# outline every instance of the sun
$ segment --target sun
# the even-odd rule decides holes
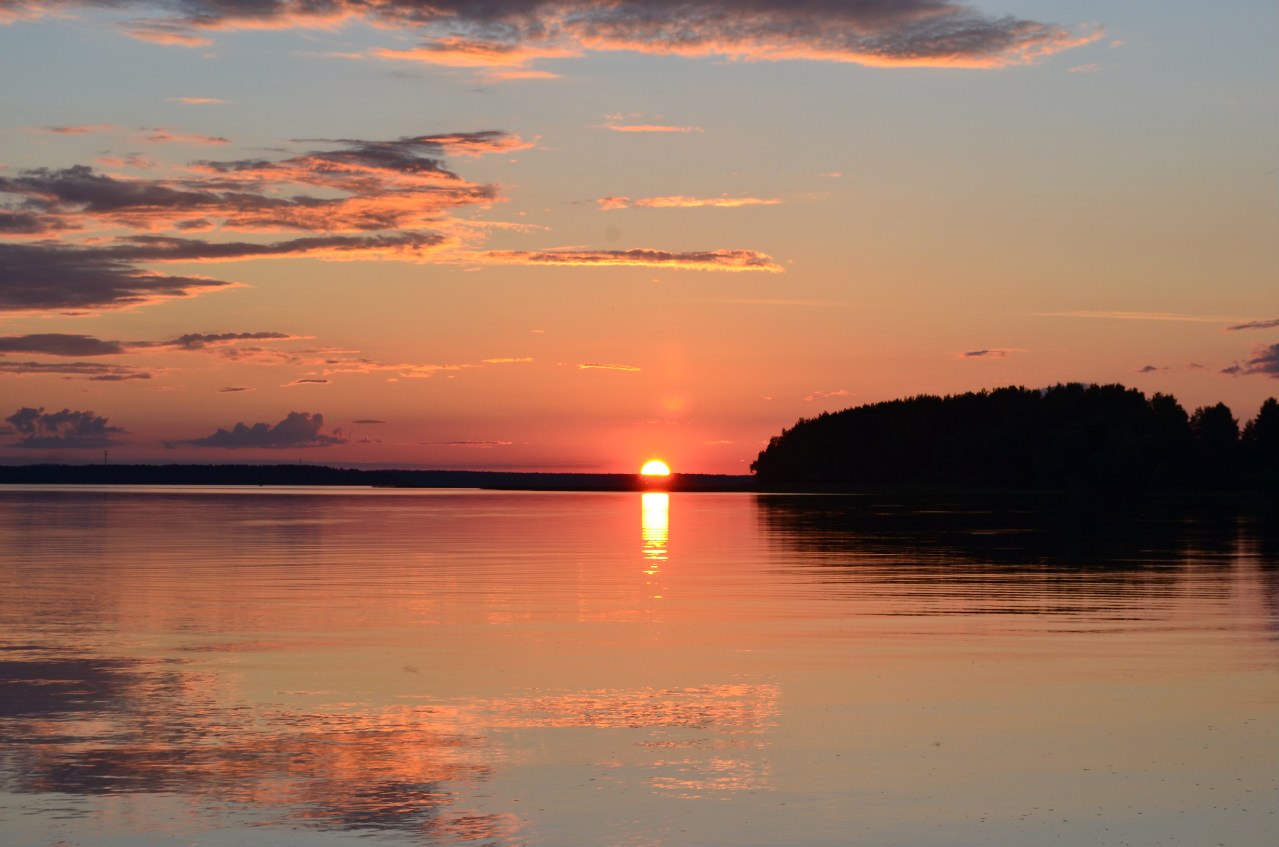
[[[641,469],[640,474],[644,476],[669,476],[671,473],[669,466],[663,461],[658,459],[653,459],[646,462]]]

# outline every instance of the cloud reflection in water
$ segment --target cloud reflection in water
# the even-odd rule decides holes
[[[187,661],[51,656],[26,649],[0,661],[0,784],[12,794],[121,798],[167,795],[180,800],[193,820],[212,813],[252,818],[255,825],[408,835],[436,844],[481,843],[499,845],[518,843],[526,821],[511,812],[493,813],[469,807],[467,798],[509,757],[499,749],[511,730],[649,730],[634,742],[633,776],[656,793],[685,798],[764,787],[769,774],[757,751],[777,715],[778,690],[775,685],[742,683],[666,689],[601,689],[375,709],[350,704],[294,709],[268,704],[246,705],[228,696],[220,679]]]

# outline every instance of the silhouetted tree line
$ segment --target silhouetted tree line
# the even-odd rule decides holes
[[[1069,489],[1184,490],[1279,489],[1279,400],[1267,399],[1254,419],[1241,429],[1230,409],[1221,403],[1187,413],[1173,396],[1160,393],[1148,398],[1142,392],[1119,385],[1085,385],[1072,383],[1041,390],[1013,387],[942,397],[927,395],[861,406],[802,420],[772,439],[750,467],[764,485],[952,484],[956,485]]]

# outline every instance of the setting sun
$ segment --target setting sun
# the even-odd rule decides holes
[[[642,476],[669,476],[671,472],[669,466],[663,461],[657,459],[653,459],[646,462],[643,466],[640,472]]]

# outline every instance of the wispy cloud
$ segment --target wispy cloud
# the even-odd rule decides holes
[[[230,143],[228,138],[217,136],[210,136],[193,133],[186,133],[172,130],[165,127],[154,127],[143,130],[143,140],[152,143],[168,143],[206,145],[225,145]]]
[[[221,105],[226,104],[229,102],[221,98],[203,97],[171,97],[166,99],[170,102],[175,102],[187,105]]]
[[[635,366],[620,364],[594,363],[583,363],[576,366],[582,370],[601,370],[627,372],[641,372],[642,368]]]
[[[24,3],[0,13],[0,20],[78,7],[135,8],[145,16],[122,25],[129,36],[163,44],[205,46],[214,32],[239,29],[332,28],[359,20],[384,29],[417,33],[423,43],[414,51],[387,51],[420,61],[465,63],[520,64],[536,58],[614,51],[764,61],[804,59],[880,66],[995,67],[1027,63],[1101,38],[1100,27],[1068,28],[1007,15],[994,18],[956,0],[749,0],[710,0],[694,4],[681,0],[445,0],[425,4],[412,0],[300,2],[249,3],[195,0],[159,7],[173,11],[158,18],[150,0],[64,0],[38,7]]]
[[[332,380],[325,378],[298,378],[286,383],[281,386],[286,388],[304,386],[319,386],[331,384]]]
[[[5,419],[15,433],[23,437],[7,445],[24,448],[103,448],[117,443],[115,435],[125,432],[123,428],[110,425],[107,418],[97,415],[91,411],[75,411],[66,409],[56,412],[46,412],[43,407],[22,407]]]
[[[346,443],[346,439],[339,435],[322,433],[323,417],[320,413],[290,412],[283,420],[273,425],[265,422],[252,424],[238,423],[230,430],[219,428],[211,435],[201,438],[167,443],[171,447],[179,445],[228,449],[270,448],[275,449],[321,447]]]
[[[485,70],[480,77],[481,81],[494,83],[536,80],[550,80],[563,78],[561,74],[541,70],[512,68],[495,68]]]
[[[1243,363],[1237,363],[1221,370],[1222,373],[1230,375],[1264,375],[1272,378],[1279,379],[1279,343],[1257,348],[1253,351],[1252,357]]]
[[[477,255],[478,260],[494,264],[588,266],[626,266],[700,270],[782,272],[782,268],[766,254],[749,250],[725,250],[678,252],[639,248],[624,250],[582,250],[567,248],[557,248],[543,251],[490,251]]]
[[[140,20],[123,26],[122,31],[131,37],[139,40],[162,45],[196,48],[211,46],[213,42],[211,38],[196,34],[180,22],[169,22],[154,20]]]
[[[185,350],[201,350],[237,344],[248,341],[263,342],[285,341],[306,339],[311,337],[271,331],[254,332],[188,333],[167,341],[153,342],[132,342],[136,349],[155,347],[170,347]]]
[[[613,114],[605,116],[605,122],[596,127],[616,132],[629,133],[704,133],[703,128],[692,125],[677,125],[643,120],[645,116],[641,114]]]
[[[426,41],[418,47],[407,49],[375,49],[369,55],[377,58],[407,61],[449,67],[499,69],[518,73],[521,67],[536,59],[577,57],[581,55],[582,49],[552,45],[470,39],[446,36]],[[525,71],[525,73],[542,73],[535,71]]]
[[[276,332],[232,332],[211,334],[191,333],[161,341],[127,341],[105,340],[82,334],[47,333],[0,337],[0,356],[10,353],[31,353],[71,357],[116,355],[162,349],[174,349],[192,351],[252,341],[256,342],[296,340],[305,337]]]
[[[1223,323],[1233,321],[1238,319],[1225,316],[1146,311],[1107,311],[1073,310],[1071,311],[1030,313],[1032,316],[1111,320]]]
[[[850,392],[845,389],[837,389],[828,391],[816,391],[807,395],[803,398],[806,402],[810,402],[837,397],[841,397],[850,396]]]
[[[1271,319],[1267,320],[1258,320],[1241,323],[1225,327],[1225,331],[1238,331],[1279,328],[1279,319]]]
[[[598,198],[596,202],[602,210],[607,211],[630,208],[737,208],[749,206],[776,205],[781,204],[781,200],[772,198],[734,197],[700,198],[680,195],[671,195],[636,199],[620,196]]]
[[[762,298],[671,298],[676,302],[725,304],[738,305],[804,307],[852,307],[861,305],[860,303],[849,301],[814,299]]]
[[[64,135],[74,135],[118,132],[119,128],[111,124],[88,124],[84,125],[56,126],[41,127],[41,130],[48,133]]]
[[[97,158],[97,163],[117,168],[123,167],[147,170],[157,169],[157,162],[149,157],[139,154],[130,154],[122,157],[108,155]]]
[[[237,393],[254,391],[254,388],[243,386],[229,386],[219,389],[219,393]]]
[[[513,445],[513,441],[501,440],[460,440],[458,441],[430,442],[419,442],[425,446],[441,446],[467,448],[490,449],[498,447]]]
[[[0,359],[0,376],[57,376],[64,379],[103,382],[114,382],[151,379],[153,375],[149,371],[128,366],[90,362],[58,362],[12,361]]]
[[[984,348],[966,351],[954,354],[956,358],[965,359],[1001,359],[1017,353],[1027,352],[1022,348]]]
[[[31,353],[71,357],[86,356],[114,355],[126,352],[127,346],[121,342],[102,340],[88,335],[46,333],[20,336],[10,336],[0,337],[0,355],[11,353]]]

